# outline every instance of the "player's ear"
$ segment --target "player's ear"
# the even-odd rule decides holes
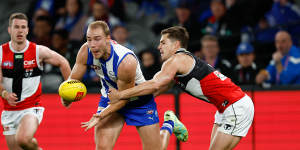
[[[12,26],[8,26],[8,33],[11,34],[11,30],[10,27]]]
[[[106,38],[106,42],[110,42],[111,38],[111,36],[109,34]]]
[[[177,48],[181,48],[181,44],[179,40],[177,40],[175,41],[175,45]]]

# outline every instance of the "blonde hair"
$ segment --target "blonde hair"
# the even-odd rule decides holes
[[[13,21],[13,19],[19,19],[26,20],[28,23],[28,19],[27,16],[23,13],[14,13],[10,15],[9,22],[9,26],[11,26]]]
[[[91,23],[90,23],[88,27],[88,28],[93,29],[95,29],[101,27],[103,31],[106,36],[110,35],[110,30],[106,22],[102,21],[95,21]]]

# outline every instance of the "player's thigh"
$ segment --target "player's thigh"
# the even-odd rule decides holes
[[[95,125],[95,142],[98,150],[99,149],[112,149],[119,136],[125,122],[123,117],[118,113],[114,113],[100,121],[96,127]]]
[[[9,149],[10,150],[21,150],[23,149],[19,147],[16,141],[15,136],[16,135],[5,135],[6,142]]]
[[[159,124],[158,123],[150,125],[142,126],[137,127],[137,129],[142,141],[143,147],[144,150],[157,150],[161,149],[161,142],[160,131]]]
[[[234,148],[239,142],[241,139],[241,137],[237,136],[235,136],[223,133],[219,131],[216,131],[216,133],[211,142],[210,146],[210,150],[230,150]]]
[[[16,140],[29,140],[33,138],[35,134],[39,124],[38,118],[35,115],[31,114],[27,114],[23,116],[17,129],[16,136]]]
[[[211,134],[211,141],[212,141],[216,134],[217,130],[219,126],[218,124],[214,123]]]

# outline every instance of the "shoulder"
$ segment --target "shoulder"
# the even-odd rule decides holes
[[[118,71],[117,75],[119,80],[124,80],[128,81],[134,79],[136,75],[136,71],[137,65],[138,64],[137,59],[132,55],[130,54],[126,56],[125,57],[121,63],[120,63],[118,67]]]
[[[119,65],[118,70],[119,70],[118,72],[122,71],[126,72],[128,71],[132,71],[133,68],[134,70],[135,72],[136,70],[134,68],[138,67],[137,66],[137,61],[136,57],[131,54],[128,54],[128,56],[127,54]]]
[[[80,48],[78,52],[78,55],[85,55],[86,54],[87,56],[88,51],[88,47],[87,43],[84,43]]]

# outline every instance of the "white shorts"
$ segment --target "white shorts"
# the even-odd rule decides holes
[[[16,134],[16,132],[21,120],[24,116],[29,114],[34,115],[38,120],[40,125],[43,117],[44,107],[33,107],[27,109],[15,111],[3,111],[1,117],[1,121],[4,131],[3,130],[3,135],[12,135]]]
[[[245,137],[252,123],[254,115],[254,106],[251,98],[247,95],[241,99],[228,107],[227,107],[223,113],[216,112],[215,117],[215,123],[219,125],[218,131],[220,131],[226,134],[228,134],[236,136],[240,136]]]

